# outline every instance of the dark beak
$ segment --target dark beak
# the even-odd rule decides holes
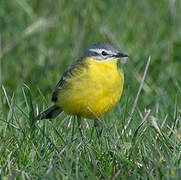
[[[117,54],[113,56],[117,58],[125,57],[129,57],[129,55],[124,53],[119,53],[121,52],[117,53]]]

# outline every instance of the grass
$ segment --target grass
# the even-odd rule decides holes
[[[54,2],[49,0],[39,1],[21,0],[9,1],[1,0],[0,5],[0,117],[0,179],[180,179],[181,173],[181,84],[180,72],[181,64],[181,37],[181,26],[180,22],[181,12],[181,4],[179,0],[152,1],[154,0],[132,2],[131,0],[98,1],[93,0],[89,1],[74,0],[70,2],[63,0]],[[65,69],[78,57],[82,55],[82,51],[92,43],[100,41],[109,41],[123,51],[130,54],[129,60],[125,65],[120,64],[125,73],[125,84],[122,98],[115,108],[100,120],[100,126],[103,130],[101,137],[101,144],[99,144],[92,120],[86,120],[84,126],[85,144],[81,143],[81,138],[78,131],[76,119],[65,114],[57,119],[37,122],[33,119],[38,110],[42,110],[51,104],[50,100],[52,91]],[[131,112],[145,68],[147,60],[150,55],[151,60],[144,83],[132,117]],[[132,118],[127,129],[123,131],[131,114]]]

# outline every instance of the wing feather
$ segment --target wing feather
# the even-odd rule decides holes
[[[54,102],[56,102],[58,98],[58,94],[60,90],[61,89],[63,88],[67,81],[67,77],[68,78],[74,75],[74,73],[79,71],[79,73],[83,72],[80,70],[83,68],[87,68],[87,64],[83,62],[83,57],[79,59],[65,71],[60,80],[57,84],[53,92],[51,100]]]

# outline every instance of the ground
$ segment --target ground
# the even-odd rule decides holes
[[[71,1],[62,0],[54,1],[46,0],[42,1],[21,0],[9,1],[1,0],[0,5],[0,128],[0,179],[7,179],[15,178],[20,179],[178,179],[181,175],[181,125],[180,121],[181,111],[181,80],[180,76],[181,62],[181,25],[180,21],[181,15],[181,3],[177,0],[156,1],[152,0],[144,1],[118,0],[98,1],[94,0],[88,1],[75,0]],[[113,110],[100,120],[101,136],[101,144],[99,144],[92,121],[86,120],[84,126],[85,143],[82,143],[78,129],[76,119],[65,114],[53,120],[47,120],[36,122],[34,117],[37,113],[51,104],[51,94],[56,84],[67,67],[77,58],[81,56],[83,51],[91,44],[99,41],[110,42],[122,51],[130,55],[129,60],[124,64],[119,63],[125,74],[125,85],[121,100]],[[127,125],[145,69],[149,55],[151,60],[134,112],[128,127]]]

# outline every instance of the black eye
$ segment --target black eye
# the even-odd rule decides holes
[[[108,53],[104,51],[102,51],[102,55],[104,56],[108,55]]]

